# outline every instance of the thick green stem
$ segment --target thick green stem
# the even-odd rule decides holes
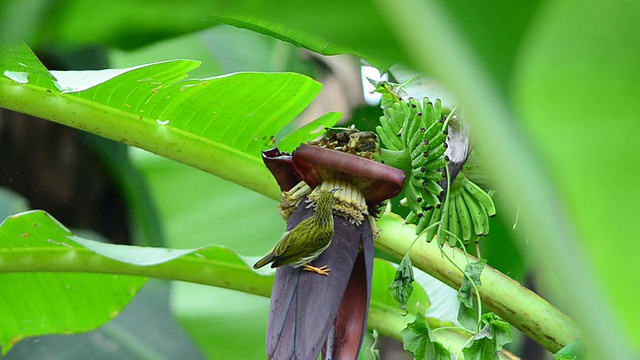
[[[75,247],[62,247],[58,249],[25,252],[16,250],[4,252],[0,264],[0,273],[23,272],[75,272],[131,275],[182,281],[202,284],[231,289],[267,297],[270,295],[274,277],[260,275],[244,266],[237,266],[194,256],[182,256],[171,261],[155,265],[145,266],[134,265],[118,261],[105,257],[85,248]]]
[[[273,284],[273,276],[260,275],[244,266],[236,266],[225,263],[217,262],[204,258],[184,256],[162,264],[147,266],[138,266],[114,260],[80,247],[62,247],[46,251],[40,250],[36,252],[28,251],[28,257],[24,251],[13,251],[5,253],[0,264],[0,273],[23,272],[76,272],[132,275],[190,282],[220,287],[244,292],[269,298]],[[387,311],[389,309],[372,301],[369,314],[369,327],[377,329],[380,333],[402,341],[401,331],[412,318],[404,316],[398,311]],[[438,335],[443,344],[454,352],[461,348],[468,337],[453,330],[443,329]],[[435,319],[427,319],[432,327],[436,328],[442,325]],[[504,354],[500,354],[501,358],[509,358]]]
[[[258,156],[251,156],[219,142],[214,142],[179,129],[168,126],[148,126],[154,119],[140,118],[114,108],[90,102],[86,100],[66,94],[55,94],[34,86],[2,81],[0,85],[0,107],[35,116],[101,136],[146,150],[200,169],[278,200],[280,193],[273,178]],[[221,171],[225,169],[233,169],[233,171]]]
[[[258,274],[243,264],[229,264],[195,256],[183,256],[162,264],[147,266],[138,266],[113,260],[81,247],[61,247],[56,249],[34,251],[28,248],[24,251],[15,250],[4,252],[0,266],[0,272],[79,272],[133,275],[191,282],[226,288],[268,297],[273,283],[273,277]],[[481,275],[482,285],[479,289],[483,304],[549,350],[555,352],[579,337],[578,330],[573,321],[546,301],[503,274],[487,266]],[[375,246],[395,256],[401,257],[411,249],[409,253],[413,264],[456,289],[461,285],[462,275],[458,268],[444,257],[436,243],[427,243],[420,240],[411,245],[415,238],[414,226],[402,225],[402,221],[397,215],[385,214],[378,224],[383,230]],[[386,311],[372,302],[370,326],[389,336],[399,339],[401,330],[411,319]],[[470,259],[458,249],[444,249],[458,267],[463,268]]]
[[[482,285],[479,289],[483,305],[504,319],[552,352],[556,352],[565,346],[579,338],[580,334],[576,323],[566,315],[537,295],[502,273],[486,265],[481,277]],[[435,242],[418,241],[411,247],[410,254],[413,265],[419,268],[454,288],[460,288],[463,274],[452,263],[443,256],[441,250]],[[380,232],[381,236],[376,243],[377,247],[391,254],[400,258],[408,251],[415,237],[415,227],[411,225],[402,225],[401,218],[393,214],[387,214],[379,221],[378,226],[384,230]],[[467,257],[461,250],[446,248],[442,248],[458,267],[464,268],[468,261],[476,261],[471,256]]]

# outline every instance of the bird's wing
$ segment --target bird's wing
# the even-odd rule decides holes
[[[280,257],[286,250],[289,246],[292,240],[293,236],[291,231],[286,231],[283,235],[282,239],[277,243],[275,248],[274,248],[273,252],[276,257]]]
[[[316,243],[321,244],[325,244],[331,241],[332,238],[334,234],[334,229],[332,228],[328,228],[328,229],[321,232],[319,234],[315,240]]]

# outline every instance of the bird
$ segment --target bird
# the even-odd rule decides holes
[[[317,258],[330,245],[334,232],[333,206],[334,200],[334,194],[339,188],[335,188],[329,191],[322,189],[319,192],[315,213],[298,224],[291,230],[285,232],[280,240],[272,251],[254,264],[253,268],[258,269],[270,263],[272,268],[279,267],[285,265],[290,265],[296,268],[303,266],[303,270],[315,272],[322,275],[329,275],[329,270],[326,265],[319,267],[315,267],[308,264]]]

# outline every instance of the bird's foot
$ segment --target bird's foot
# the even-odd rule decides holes
[[[325,275],[328,276],[331,269],[329,269],[328,270],[327,265],[322,266],[318,268],[307,264],[304,264],[303,266],[303,270],[314,272],[321,275]]]

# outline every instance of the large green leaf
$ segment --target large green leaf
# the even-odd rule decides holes
[[[10,273],[0,272],[0,281],[2,285],[0,293],[0,317],[2,321],[0,328],[0,346],[2,354],[6,354],[12,346],[25,337],[54,333],[65,334],[92,330],[118,315],[145,282],[145,278],[131,276],[113,275],[54,273]],[[17,252],[24,249],[21,240],[26,239],[33,245],[45,243],[52,246],[59,234],[56,230],[57,223],[52,227],[47,226],[48,218],[43,222],[36,222],[38,229],[32,234],[28,228],[14,229],[13,237],[6,237],[5,226],[0,224],[0,255],[8,251]],[[26,209],[26,203],[24,199],[0,187],[0,217],[3,218],[11,213]],[[33,262],[38,260],[26,258],[25,262]]]
[[[135,295],[146,279],[142,277],[122,275],[50,273],[22,273],[6,274],[2,273],[0,277],[2,288],[0,295],[0,315],[2,319],[0,330],[0,343],[2,347],[2,353],[6,353],[14,344],[25,337],[46,334],[64,334],[88,331],[96,328],[116,317]]]
[[[202,169],[221,177],[277,198],[279,194],[274,181],[260,160],[259,152],[273,144],[278,131],[304,109],[319,91],[321,85],[308,77],[291,73],[244,73],[205,79],[185,79],[188,71],[198,66],[198,62],[187,60],[169,61],[122,70],[55,72],[55,77],[47,71],[24,45],[0,51],[0,102],[0,106],[48,119],[142,148]],[[339,114],[334,113],[328,116],[337,120]]]
[[[273,272],[267,270],[267,276],[255,271],[241,258],[227,248],[216,246],[185,250],[118,245],[97,242],[77,237],[43,211],[31,211],[7,218],[0,226],[0,276],[14,287],[0,296],[0,316],[3,320],[0,335],[4,352],[21,339],[28,336],[57,333],[75,333],[90,330],[115,317],[130,300],[148,277],[153,277],[191,282],[238,290],[267,297],[273,283]],[[399,331],[408,321],[390,297],[386,287],[395,274],[395,268],[384,261],[377,262],[375,269],[376,286],[372,291],[370,325],[388,335],[399,336]],[[196,303],[190,301],[190,311],[201,316],[208,313],[208,320],[199,324],[209,328],[196,331],[197,338],[220,328],[211,322],[233,323],[236,316],[230,316],[229,309],[233,303],[220,296],[201,296],[206,293],[192,287],[182,294],[190,294],[199,299]],[[423,289],[417,284],[408,306],[409,311],[422,313],[429,304]],[[255,307],[266,315],[266,301],[246,298],[242,301],[244,306]],[[459,346],[465,340],[453,336],[451,346]],[[253,340],[245,339],[247,346],[257,346]],[[264,327],[265,317],[260,317],[255,320]],[[234,330],[227,326],[230,332],[243,333],[245,328]],[[443,326],[438,321],[431,319],[432,326]],[[187,325],[195,320],[192,316],[186,320]],[[105,274],[124,274],[145,276],[126,276]],[[209,351],[210,355],[221,353],[217,350]],[[256,355],[256,348],[246,354]],[[228,306],[215,306],[216,301]],[[56,301],[52,302],[52,293]],[[252,322],[244,325],[256,325]]]
[[[145,281],[145,277],[105,274],[129,274],[195,282],[240,290],[265,296],[269,294],[273,279],[271,275],[260,275],[247,266],[246,262],[226,248],[217,246],[188,250],[178,250],[117,245],[97,242],[76,237],[43,211],[31,211],[7,218],[0,226],[0,274],[3,284],[3,290],[0,294],[0,317],[3,325],[0,329],[0,340],[5,353],[11,346],[24,337],[51,333],[74,333],[90,330],[117,316],[120,311],[132,298]],[[71,274],[67,272],[91,272],[103,274]],[[68,273],[47,273],[50,271],[63,271]],[[39,271],[35,273],[14,273]]]
[[[175,320],[169,308],[169,281],[150,279],[117,317],[96,329],[89,332],[72,334],[48,335],[27,338],[16,343],[3,359],[12,360],[48,359],[52,360],[77,359],[111,360],[116,359],[143,359],[166,360],[181,358],[197,360],[205,358],[201,351]]]
[[[0,264],[1,272],[43,271],[96,272],[116,273],[146,276],[187,281],[242,290],[261,295],[268,295],[272,276],[261,275],[247,266],[247,262],[226,247],[212,245],[200,248],[179,250],[175,249],[119,245],[88,240],[75,236],[67,229],[44,211],[36,210],[12,216],[0,224],[0,255],[4,261]],[[231,277],[238,280],[238,284],[232,284]]]
[[[408,58],[385,18],[390,11],[383,11],[376,7],[376,2],[368,0],[350,1],[311,1],[301,2],[289,0],[276,2],[260,0],[228,2],[220,1],[191,1],[187,7],[171,3],[157,3],[152,6],[143,1],[118,0],[103,4],[88,6],[81,0],[74,0],[53,5],[49,7],[50,21],[30,24],[29,38],[35,42],[51,42],[78,46],[91,43],[99,43],[129,49],[174,36],[203,29],[221,23],[249,29],[307,48],[324,55],[351,53],[364,58],[376,66],[384,68],[395,62],[405,62]],[[451,20],[462,30],[485,66],[503,87],[507,87],[514,58],[533,16],[540,6],[540,1],[534,1],[523,4],[506,2],[486,3],[470,3],[466,1],[448,1],[443,3],[452,15]],[[127,21],[128,19],[141,17],[171,19],[163,22],[151,21]],[[415,33],[409,40],[416,46],[423,46],[420,40],[421,34]],[[19,6],[15,5],[7,10],[18,13]]]
[[[190,1],[188,6],[171,2],[157,3],[151,6],[145,1],[118,0],[107,3],[96,3],[89,6],[82,0],[74,0],[50,5],[48,20],[35,25],[27,40],[37,43],[59,44],[66,47],[100,43],[127,49],[138,47],[169,37],[200,30],[222,23],[253,30],[312,50],[325,55],[351,53],[366,59],[374,65],[385,68],[391,65],[390,59],[403,59],[403,51],[393,39],[393,35],[384,19],[370,1],[313,1],[301,2],[290,0],[276,2],[260,0],[227,2],[223,1]],[[168,21],[151,21],[160,18]],[[139,21],[129,21],[135,18]]]

